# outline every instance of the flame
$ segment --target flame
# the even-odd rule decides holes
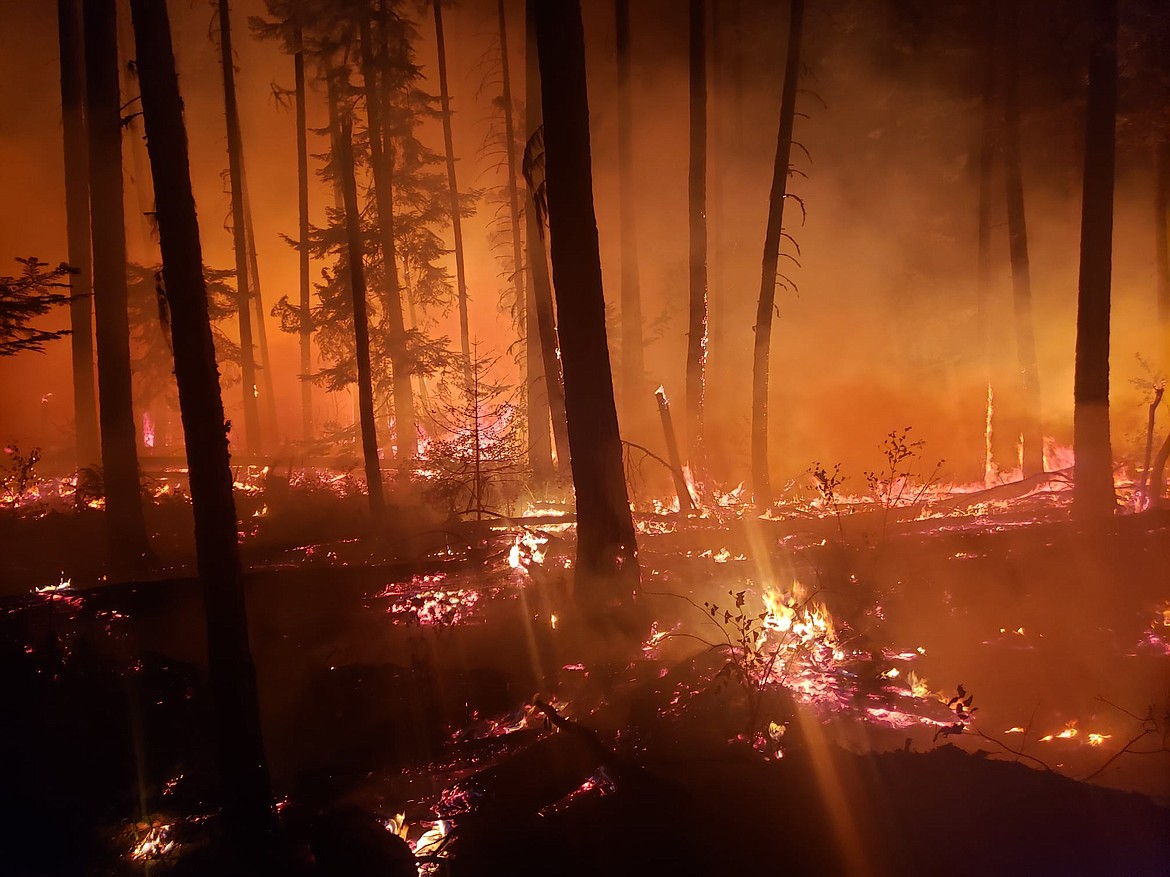
[[[152,824],[141,822],[136,825],[135,832],[135,842],[129,853],[131,859],[137,861],[146,861],[164,858],[179,846],[175,840],[170,836],[173,825],[156,821]]]
[[[438,820],[433,826],[421,835],[415,843],[413,850],[416,856],[421,855],[430,855],[436,853],[444,841],[448,833],[448,828],[445,820]]]
[[[910,671],[907,678],[907,682],[913,698],[926,698],[930,696],[930,690],[925,679],[919,678],[914,671]]]

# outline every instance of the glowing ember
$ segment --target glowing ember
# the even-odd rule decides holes
[[[161,859],[176,850],[178,846],[177,842],[171,837],[172,825],[157,821],[152,824],[141,822],[135,826],[135,842],[128,856],[135,861],[147,861]]]

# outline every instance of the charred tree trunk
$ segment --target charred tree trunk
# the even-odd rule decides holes
[[[707,337],[707,237],[706,214],[707,126],[706,61],[706,0],[689,0],[689,90],[690,146],[688,191],[689,211],[689,309],[685,391],[687,407],[688,457],[693,472],[702,469],[703,406]]]
[[[70,311],[72,367],[77,466],[88,466],[100,463],[100,443],[94,383],[93,311],[91,254],[89,226],[89,175],[85,113],[85,62],[81,0],[57,0],[61,68],[61,87],[64,149],[64,175],[69,262],[74,272],[70,278]]]
[[[583,28],[578,0],[535,0],[535,20],[540,65],[546,152],[546,173],[553,271],[559,318],[572,470],[576,494],[578,541],[575,576],[576,598],[586,617],[595,624],[613,623],[613,611],[636,594],[640,577],[635,538],[625,481],[607,341],[598,237],[593,199]]]
[[[1004,134],[1003,139],[1009,245],[1013,285],[1013,310],[1022,411],[1020,420],[1023,440],[1022,476],[1026,478],[1044,472],[1043,436],[1038,368],[1034,333],[1027,232],[1022,177],[1020,142],[1018,12],[1013,9],[1009,14],[1010,27],[1007,41],[1002,100]]]
[[[360,39],[361,64],[367,111],[368,139],[378,220],[377,237],[382,256],[384,286],[382,299],[389,332],[389,349],[391,361],[398,463],[405,468],[417,451],[416,419],[409,356],[406,345],[406,331],[403,310],[403,291],[399,281],[395,257],[393,187],[393,157],[385,147],[389,139],[384,140],[383,94],[379,84],[370,24],[368,19],[362,21]],[[343,175],[353,175],[352,155],[348,169],[342,168]],[[343,122],[347,117],[343,108],[341,115]],[[367,359],[369,349],[367,341],[365,348]],[[343,180],[343,197],[347,183]],[[355,212],[355,222],[361,220]]]
[[[525,110],[523,120],[525,151],[520,163],[528,183],[524,192],[524,233],[526,268],[529,273],[526,285],[526,357],[530,408],[528,424],[530,460],[539,462],[539,468],[533,467],[533,483],[538,486],[552,481],[557,468],[567,473],[567,439],[565,431],[563,390],[556,352],[555,327],[542,222],[537,210],[529,160],[529,150],[541,125],[539,67],[530,1],[525,1]],[[554,431],[558,466],[553,465]]]
[[[243,866],[255,873],[266,872],[275,862],[279,840],[261,730],[254,669],[250,650],[226,428],[203,274],[200,238],[190,180],[187,140],[173,56],[166,4],[157,0],[132,0],[138,65],[141,72],[142,104],[157,203],[157,215],[166,294],[170,309],[171,330],[195,524],[197,564],[202,585],[208,642],[209,676],[215,705],[215,732],[223,792],[223,820],[229,844]]]
[[[433,6],[437,46],[441,109],[443,119],[444,141],[455,255],[461,352],[467,362],[465,375],[470,377],[470,360],[471,356],[468,303],[459,191],[457,183],[453,139],[453,133],[446,59],[446,51],[442,13],[442,0],[433,0]]]
[[[988,22],[981,60],[983,67],[977,218],[977,314],[979,342],[985,367],[984,421],[985,439],[984,486],[991,486],[1002,467],[995,448],[994,389],[996,383],[991,332],[990,301],[992,285],[992,203],[997,135],[997,80],[995,59],[997,4],[992,2],[987,18]]]
[[[364,265],[364,248],[356,183],[352,139],[351,108],[339,105],[336,94],[331,94],[331,104],[337,107],[337,137],[338,153],[335,160],[340,181],[344,206],[349,274],[352,301],[358,388],[360,429],[371,516],[375,523],[381,523],[385,509],[377,440],[374,408]],[[329,85],[332,92],[338,88],[331,74]]]
[[[1088,94],[1085,124],[1085,147],[1074,391],[1074,512],[1084,518],[1100,518],[1112,515],[1116,504],[1113,477],[1109,415],[1109,348],[1117,80],[1117,0],[1094,0],[1092,10],[1094,30],[1089,67]]]
[[[265,425],[264,432],[271,437],[276,437],[278,433],[278,425],[277,408],[273,385],[273,375],[266,328],[265,311],[258,265],[258,259],[245,163],[241,152],[241,176],[245,223],[245,240],[248,254],[250,299],[254,302],[260,357],[261,382],[263,387]]]
[[[294,60],[298,167],[299,267],[300,317],[300,366],[302,426],[304,440],[308,441],[313,438],[312,387],[308,378],[311,373],[311,334],[310,263],[308,242],[309,230],[308,167],[306,91],[302,31],[298,25],[294,37],[296,49]]]
[[[502,105],[505,127],[505,147],[508,201],[513,255],[513,285],[515,293],[517,326],[524,335],[524,363],[522,371],[527,409],[529,463],[537,480],[547,480],[552,471],[551,450],[547,429],[542,428],[549,418],[547,394],[534,387],[543,369],[536,344],[538,340],[530,331],[536,324],[530,313],[529,294],[525,280],[518,180],[520,168],[517,158],[507,34],[505,0],[497,0],[497,11],[502,81]],[[539,373],[533,375],[534,365]]]
[[[639,415],[645,405],[643,387],[645,373],[636,216],[633,150],[633,121],[631,89],[630,30],[629,0],[616,0],[616,29],[619,184],[621,238],[621,352],[623,409],[629,424],[644,420]]]
[[[570,456],[563,381],[551,284],[544,226],[537,204],[534,180],[530,178],[526,191],[526,240],[528,264],[532,274],[529,299],[532,306],[530,329],[534,318],[541,359],[541,372],[549,408],[553,440],[556,450],[558,476],[565,477],[569,472]],[[532,144],[539,131],[543,137],[542,97],[533,0],[526,0],[526,123],[527,143]]]
[[[787,54],[778,134],[763,255],[762,272],[754,338],[752,413],[752,463],[753,485],[757,505],[769,505],[772,500],[768,454],[768,405],[771,332],[776,288],[778,281],[778,263],[783,231],[783,217],[794,124],[801,37],[805,0],[791,0]]]
[[[1170,324],[1170,228],[1167,223],[1170,218],[1170,140],[1159,142],[1155,148],[1155,243],[1157,312],[1159,323],[1164,327]]]
[[[243,445],[249,454],[258,455],[263,453],[263,443],[258,410],[253,340],[250,309],[246,236],[242,187],[242,149],[239,118],[234,79],[234,62],[231,44],[229,0],[217,0],[229,163],[229,170],[239,319],[245,431]]]
[[[90,181],[94,298],[96,326],[101,445],[106,498],[106,535],[111,565],[121,574],[138,570],[149,547],[142,504],[131,381],[121,149],[121,125],[117,51],[115,0],[84,0],[84,22],[86,61],[88,153]]]

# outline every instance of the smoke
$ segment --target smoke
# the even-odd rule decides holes
[[[801,198],[786,204],[785,229],[801,248],[785,242],[781,269],[799,291],[780,290],[773,338],[771,411],[773,468],[779,482],[799,477],[811,462],[840,463],[856,484],[881,461],[877,445],[888,431],[911,425],[930,459],[947,458],[945,477],[976,481],[982,474],[987,367],[978,318],[976,264],[980,60],[976,9],[958,5],[867,3],[845,0],[809,10],[790,191]],[[745,477],[750,413],[751,346],[783,71],[787,9],[782,3],[719,3],[709,62],[709,277],[711,328],[707,397],[708,440],[722,477]],[[1080,5],[1032,1],[1021,6],[1023,169],[1045,433],[1070,444],[1079,232],[1083,49]],[[688,127],[685,7],[674,0],[633,3],[632,44],[637,223],[649,385],[665,384],[680,417],[686,344]],[[0,54],[32,72],[8,79],[0,164],[20,169],[0,191],[0,258],[33,254],[57,262],[65,253],[55,18],[50,4],[18,4],[6,12]],[[259,43],[246,32],[246,16],[263,12],[261,0],[237,0],[233,7],[242,120],[265,302],[297,294],[297,255],[279,236],[296,232],[294,116],[272,101],[271,83],[290,87],[293,65],[274,43]],[[1154,323],[1151,171],[1147,147],[1132,137],[1119,146],[1113,296],[1113,409],[1116,453],[1129,455],[1140,443],[1144,393],[1130,382],[1146,375],[1138,354],[1158,368],[1164,346]],[[178,2],[172,8],[205,256],[212,267],[231,266],[228,202],[221,177],[226,155],[217,49],[209,38],[212,9]],[[613,5],[585,2],[596,203],[607,297],[612,305],[611,347],[617,351],[620,285]],[[477,153],[493,111],[478,62],[495,38],[492,3],[468,1],[445,15],[461,188],[501,184],[495,158]],[[44,355],[1,362],[0,435],[58,442],[70,427],[67,343]],[[484,349],[500,354],[512,343],[508,321],[495,307],[502,280],[489,240],[490,207],[466,222],[473,334]],[[1016,370],[1001,176],[997,178],[989,317],[994,375]],[[284,430],[297,434],[297,341],[267,320]],[[153,241],[138,233],[142,165],[126,143],[128,225],[135,258],[149,262]],[[652,396],[633,405],[621,400],[625,430],[635,440],[658,444]],[[523,99],[523,16],[518,2],[511,7],[510,60],[518,109]],[[432,23],[419,11],[418,61],[437,92]],[[322,223],[333,193],[315,180],[310,197],[313,222]],[[314,91],[309,100],[310,126],[325,126],[324,95]],[[421,128],[423,142],[441,152],[442,134],[437,118]],[[436,332],[458,339],[453,316],[437,316]],[[225,392],[229,417],[239,418],[237,388]],[[52,391],[56,410],[47,418],[39,400]],[[310,152],[324,153],[327,139],[311,135]]]

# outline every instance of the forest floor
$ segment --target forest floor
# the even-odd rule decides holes
[[[1070,521],[1061,496],[1038,493],[995,506],[953,502],[933,510],[869,508],[839,517],[805,508],[764,519],[727,505],[690,519],[667,513],[639,517],[643,632],[636,641],[587,629],[574,617],[570,595],[572,519],[551,506],[524,519],[446,522],[401,501],[383,535],[368,532],[357,496],[284,482],[239,491],[250,625],[269,760],[282,817],[305,873],[415,873],[410,851],[442,874],[1027,874],[1170,874],[1170,514],[1123,515],[1106,528],[1087,529]],[[100,511],[42,501],[0,512],[0,686],[0,745],[8,760],[0,790],[0,872],[15,874],[216,874],[215,788],[200,590],[190,568],[190,518],[182,490],[160,488],[148,513],[157,557],[150,581],[104,582]]]

